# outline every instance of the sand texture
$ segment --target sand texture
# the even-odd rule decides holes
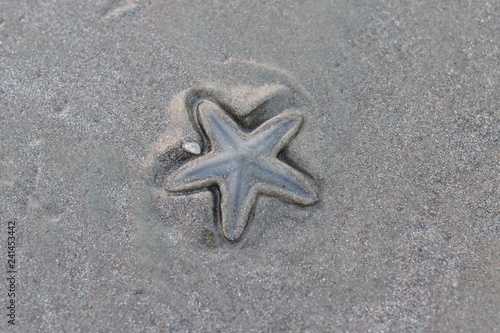
[[[0,247],[2,270],[0,332],[500,332],[500,197],[499,193],[500,77],[500,7],[496,0],[460,1],[339,0],[325,1],[149,1],[145,0],[35,1],[0,1]],[[287,149],[272,157],[290,165],[292,177],[274,181],[284,188],[267,186],[274,178],[260,171],[243,175],[238,189],[264,189],[254,201],[238,197],[240,190],[222,198],[223,208],[230,212],[241,206],[244,214],[234,221],[242,237],[233,242],[221,230],[217,182],[224,183],[222,157],[209,177],[195,184],[211,186],[182,194],[165,191],[165,181],[175,179],[181,189],[190,178],[179,171],[187,165],[194,170],[216,144],[208,142],[203,128],[219,141],[229,137],[220,123],[246,139],[266,121],[279,126]],[[16,326],[7,323],[7,242],[9,221],[16,221]],[[207,120],[195,112],[200,99],[217,104],[231,121]],[[265,182],[255,188],[255,176]],[[280,175],[282,164],[270,174]]]

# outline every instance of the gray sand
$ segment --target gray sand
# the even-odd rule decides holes
[[[179,332],[196,331],[249,332],[309,331],[314,332],[500,332],[500,233],[499,210],[500,8],[497,1],[265,1],[114,1],[0,1],[0,204],[2,264],[7,265],[7,221],[16,221],[16,326],[7,324],[7,272],[2,275],[0,330],[23,332]],[[210,86],[231,98],[231,88],[283,84],[295,91],[268,109],[296,107],[304,113],[304,125],[287,152],[291,160],[314,177],[320,200],[315,206],[301,207],[262,195],[258,200],[254,218],[241,242],[232,244],[222,239],[214,222],[212,192],[204,191],[184,196],[168,196],[162,188],[163,177],[180,161],[180,143],[196,135],[187,116],[172,109],[171,100],[185,89]],[[237,103],[251,103],[243,97]]]

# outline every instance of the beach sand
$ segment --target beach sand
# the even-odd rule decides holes
[[[500,9],[495,0],[465,1],[164,1],[118,0],[16,2],[0,0],[0,209],[1,215],[0,252],[7,267],[8,221],[16,222],[15,325],[8,324],[7,268],[3,274],[0,330],[23,332],[493,332],[500,329],[500,230],[499,211]],[[261,194],[241,242],[224,241],[214,214],[214,192],[204,191],[183,195],[168,195],[162,186],[168,174],[193,157],[182,149],[182,143],[203,143],[183,98],[191,89],[201,89],[243,113],[252,111],[261,99],[269,99],[261,115],[264,120],[293,108],[304,116],[303,126],[286,151],[287,158],[312,179],[320,201],[307,208]]]

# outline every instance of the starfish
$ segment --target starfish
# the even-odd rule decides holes
[[[165,187],[167,191],[177,193],[203,189],[215,186],[219,188],[220,198],[219,205],[221,228],[224,238],[232,242],[238,241],[242,235],[251,215],[259,194],[274,196],[286,201],[302,205],[312,205],[319,200],[309,180],[301,173],[278,158],[278,154],[284,150],[297,133],[303,121],[302,115],[296,111],[285,112],[268,120],[251,132],[244,131],[218,104],[209,100],[202,100],[196,107],[196,117],[209,142],[209,148],[207,153],[186,163],[167,178]]]

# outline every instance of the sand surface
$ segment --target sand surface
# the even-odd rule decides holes
[[[482,332],[500,332],[500,229],[499,212],[500,8],[496,0],[464,1],[148,1],[144,0],[22,1],[0,0],[0,249],[2,265],[7,266],[8,221],[16,221],[16,326],[7,324],[7,267],[2,275],[0,330],[6,332]],[[290,108],[302,112],[304,124],[286,152],[287,158],[314,180],[320,202],[303,208],[268,196],[259,196],[253,218],[239,243],[224,241],[214,217],[214,194],[208,190],[174,197],[161,188],[168,174],[193,157],[181,148],[184,143],[203,143],[184,101],[192,90],[231,106],[242,119],[256,108],[262,112],[244,124],[250,128]]]

